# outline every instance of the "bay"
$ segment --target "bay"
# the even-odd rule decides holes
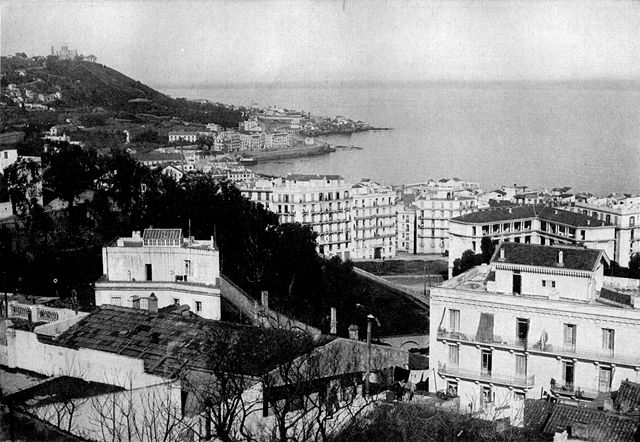
[[[329,116],[342,115],[348,118],[365,120],[377,127],[392,127],[391,131],[376,131],[320,138],[333,144],[359,146],[363,150],[340,150],[329,155],[258,164],[253,170],[278,176],[288,173],[316,173],[339,174],[351,182],[366,177],[388,184],[410,183],[455,176],[479,183],[486,191],[503,185],[524,184],[533,188],[570,186],[576,191],[589,191],[596,194],[640,191],[640,91],[636,89],[569,87],[565,85],[519,86],[479,85],[418,85],[406,86],[391,84],[359,86],[325,84],[299,85],[270,87],[244,85],[183,89],[164,89],[163,92],[174,97],[203,98],[222,103],[248,106],[255,101],[262,107],[273,105]]]

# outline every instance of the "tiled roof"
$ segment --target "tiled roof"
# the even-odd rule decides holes
[[[568,405],[560,403],[554,403],[542,400],[525,399],[524,425],[526,429],[550,435],[567,430],[573,438],[579,437],[595,442],[620,442],[633,440],[638,428],[638,423],[635,418],[599,410]]]
[[[507,242],[503,242],[497,247],[491,260],[492,263],[502,262],[512,264],[570,269],[588,271],[593,271],[600,260],[602,256],[603,252],[600,250],[563,246],[547,246],[530,244]],[[559,252],[563,252],[563,265],[559,267],[558,262]],[[501,250],[504,250],[504,259],[500,259]]]
[[[286,180],[299,181],[322,180],[339,180],[344,179],[338,175],[330,175],[308,174],[290,174],[285,177]]]
[[[61,346],[73,348],[87,348],[126,356],[143,360],[145,372],[171,378],[183,367],[206,369],[207,365],[207,352],[205,347],[210,346],[212,337],[225,335],[232,346],[239,342],[243,344],[237,369],[240,374],[255,375],[260,374],[265,367],[274,367],[288,359],[301,355],[300,346],[291,349],[291,340],[286,336],[301,336],[289,331],[255,327],[204,319],[190,312],[185,306],[165,308],[155,313],[143,310],[107,305],[102,305],[100,309],[81,320],[58,337],[54,343]],[[309,341],[309,346],[304,349],[309,350],[319,343]]]
[[[452,219],[458,222],[472,224],[479,224],[533,218],[564,224],[576,227],[590,227],[608,225],[594,217],[582,214],[540,205],[520,205],[522,206],[492,208],[466,214]]]
[[[153,243],[168,243],[181,244],[182,240],[182,229],[161,229],[149,228],[144,230],[143,237],[143,241],[145,245]]]
[[[621,382],[621,384],[615,396],[614,403],[615,408],[621,412],[626,413],[637,413],[640,409],[640,384],[626,380]]]

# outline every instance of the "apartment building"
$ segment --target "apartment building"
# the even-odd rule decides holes
[[[352,238],[351,259],[372,259],[391,258],[396,255],[396,238],[397,234],[396,213],[396,192],[389,186],[384,186],[369,180],[363,180],[353,186],[351,194],[353,198],[351,206],[351,215],[353,234]]]
[[[502,207],[482,210],[460,216],[451,220],[449,228],[450,245],[449,250],[449,271],[450,277],[454,260],[460,257],[467,249],[479,254],[482,238],[487,235],[494,243],[505,242],[527,243],[544,245],[565,244],[578,244],[590,248],[604,250],[608,256],[614,256],[615,236],[615,227],[600,219],[580,213],[575,213],[556,208],[536,205],[522,205],[524,206]]]
[[[173,131],[168,133],[168,138],[169,142],[185,141],[188,142],[196,142],[198,138],[198,132],[193,131]]]
[[[351,220],[352,186],[341,177],[336,175],[320,175],[290,174],[280,180],[273,190],[271,196],[271,206],[270,210],[278,214],[281,222],[298,222],[311,226],[318,235],[317,241],[319,253],[329,256],[339,256],[344,259],[350,258],[352,237]]]
[[[637,280],[603,277],[603,269],[609,258],[604,251],[570,246],[547,246],[510,242],[499,245],[489,265],[476,267],[431,290],[430,319],[430,358],[434,372],[431,381],[432,389],[445,390],[460,397],[460,410],[484,413],[486,417],[510,417],[516,421],[525,398],[537,399],[549,396],[568,403],[589,403],[600,393],[618,389],[624,380],[640,381],[640,348],[636,343],[640,330],[640,287]]]
[[[640,252],[640,195],[611,195],[605,198],[590,198],[582,201],[578,201],[568,206],[562,206],[566,210],[591,216],[607,223],[611,223],[615,228],[615,249],[611,257],[622,266],[628,266],[631,257]]]
[[[95,295],[96,305],[108,304],[125,307],[144,308],[150,302],[156,302],[159,308],[176,304],[189,306],[192,312],[209,319],[221,319],[220,292],[218,281],[220,275],[219,260],[219,253],[212,239],[203,241],[184,238],[180,229],[156,229],[150,228],[144,230],[143,234],[134,231],[131,237],[122,237],[104,247],[102,252],[103,276],[95,284]]]
[[[416,253],[416,208],[413,204],[416,195],[412,194],[402,193],[396,207],[396,251],[403,252],[412,254]]]
[[[424,194],[416,199],[414,203],[416,207],[416,234],[417,238],[416,253],[444,253],[450,249],[449,242],[449,220],[454,218],[477,210],[477,196],[463,196],[455,190],[442,188]]]

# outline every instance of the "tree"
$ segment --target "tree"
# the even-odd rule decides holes
[[[52,150],[45,155],[45,171],[44,175],[45,183],[50,186],[61,199],[67,202],[70,209],[74,204],[75,198],[86,190],[94,189],[96,179],[101,175],[96,151],[92,149],[85,149],[77,145],[73,145],[68,143],[58,143]]]
[[[483,236],[481,243],[482,259],[482,263],[489,263],[495,251],[495,245],[489,236]]]
[[[640,279],[640,253],[635,253],[631,258],[629,262],[629,264],[628,277],[636,279]]]
[[[473,267],[482,263],[482,255],[480,254],[476,255],[471,249],[464,251],[461,257],[454,260],[454,265],[452,273],[454,277],[465,272]]]
[[[42,175],[40,163],[32,160],[21,157],[6,169],[4,176],[7,182],[14,213],[19,216],[24,216],[29,214],[38,203],[42,195]]]

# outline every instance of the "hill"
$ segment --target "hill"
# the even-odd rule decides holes
[[[31,59],[1,57],[0,62],[3,88],[12,83],[19,87],[29,89],[38,93],[49,93],[60,92],[63,98],[55,104],[56,109],[101,109],[114,112],[130,114],[143,113],[152,115],[177,117],[183,120],[201,123],[217,123],[227,127],[235,127],[243,118],[243,111],[239,109],[219,104],[194,102],[183,99],[175,99],[167,96],[146,85],[104,65],[81,60],[60,60],[54,57]]]

